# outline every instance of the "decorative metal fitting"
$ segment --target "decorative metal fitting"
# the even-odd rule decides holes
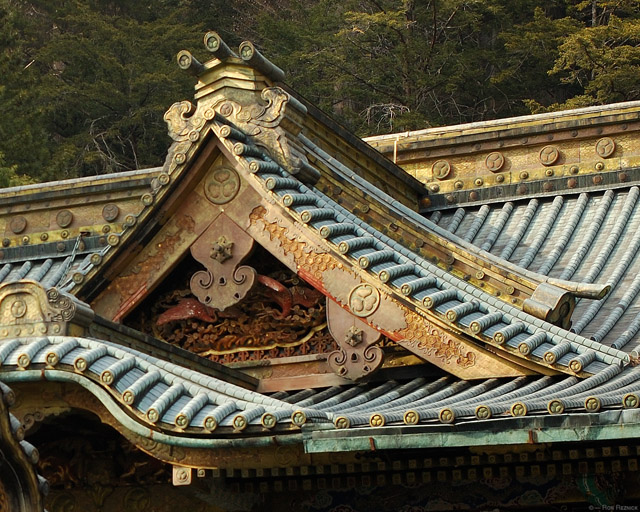
[[[305,424],[307,420],[306,414],[303,411],[297,410],[292,413],[291,418],[292,423],[296,426],[301,426]]]
[[[638,407],[640,403],[640,399],[637,394],[633,393],[629,393],[624,396],[622,401],[623,407],[628,408],[636,408]]]
[[[276,426],[277,422],[277,420],[274,414],[270,413],[264,413],[261,418],[261,425],[265,428],[270,429]]]
[[[542,148],[539,153],[539,157],[540,161],[543,165],[548,166],[553,165],[559,159],[560,153],[557,147],[552,145],[549,145]]]
[[[553,399],[548,403],[547,408],[547,409],[550,414],[561,414],[563,413],[565,409],[565,405],[564,404],[561,400],[557,399]]]
[[[350,427],[350,421],[347,417],[341,416],[340,416],[335,419],[334,424],[338,429],[346,429]]]
[[[489,406],[483,405],[481,405],[475,408],[475,415],[477,419],[490,419],[492,415],[492,412]]]
[[[596,142],[595,148],[596,152],[600,157],[604,158],[608,158],[614,153],[616,146],[615,142],[609,137],[603,137]]]
[[[73,215],[71,211],[65,209],[60,211],[56,216],[56,221],[59,227],[64,228],[68,227],[72,223],[73,219]]]
[[[528,410],[525,404],[521,402],[515,402],[510,409],[512,416],[523,416],[527,415]]]
[[[371,427],[381,427],[385,425],[385,418],[382,414],[378,413],[373,413],[370,418],[369,423]]]
[[[220,236],[217,241],[212,244],[212,249],[210,255],[211,258],[219,262],[219,263],[223,263],[229,259],[231,259],[233,255],[232,251],[233,247],[233,242],[227,240],[225,236]]]
[[[345,336],[345,342],[354,347],[363,342],[364,334],[362,330],[352,325],[347,332]]]
[[[419,414],[417,411],[411,410],[409,410],[404,413],[403,418],[404,423],[408,425],[414,425],[418,424],[420,419]]]
[[[504,157],[501,152],[493,152],[486,156],[485,165],[489,171],[494,172],[498,172],[504,165],[505,161]]]
[[[239,414],[234,417],[232,421],[232,424],[235,430],[243,430],[247,427],[248,423],[246,419],[243,415]]]
[[[214,431],[217,428],[218,424],[217,420],[213,417],[211,416],[207,416],[204,421],[203,425],[205,429],[206,430],[210,432]]]
[[[376,288],[369,284],[361,284],[354,287],[350,292],[348,301],[351,312],[358,317],[365,317],[371,315],[377,308],[380,302],[380,293]]]
[[[451,164],[446,160],[437,160],[432,166],[432,172],[434,177],[440,180],[446,179],[451,172]]]
[[[191,484],[192,478],[192,469],[190,468],[181,467],[173,466],[173,471],[172,482],[174,486],[178,486],[187,485]]]
[[[596,397],[590,396],[585,400],[584,405],[586,410],[590,412],[596,412],[600,411],[602,405],[600,400]]]
[[[119,214],[120,209],[117,205],[113,203],[109,203],[103,207],[102,212],[102,216],[105,221],[110,222],[115,221]]]
[[[9,225],[10,229],[14,234],[18,234],[24,231],[27,225],[27,221],[25,217],[21,216],[16,216],[11,219]]]
[[[440,421],[443,423],[449,424],[454,422],[455,418],[455,414],[452,409],[448,408],[444,408],[439,412],[438,416]]]

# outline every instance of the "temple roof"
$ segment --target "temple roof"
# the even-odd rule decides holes
[[[196,103],[176,102],[165,115],[173,141],[163,168],[10,189],[0,193],[0,222],[6,232],[0,256],[0,380],[37,387],[61,382],[87,390],[134,441],[151,452],[147,441],[202,450],[260,442],[273,448],[272,434],[300,444],[304,436],[348,438],[343,429],[367,430],[372,440],[399,433],[441,433],[442,424],[457,423],[458,432],[503,427],[511,432],[540,422],[538,416],[587,417],[594,424],[638,423],[637,415],[620,409],[640,406],[640,386],[635,335],[640,328],[638,262],[638,189],[628,176],[614,188],[604,179],[583,192],[549,189],[539,198],[528,199],[536,187],[470,195],[466,184],[486,182],[461,174],[462,187],[443,181],[422,183],[344,131],[290,90],[279,86],[280,73],[251,47],[248,52],[218,54],[204,65],[182,51],[179,65],[197,70]],[[327,321],[339,350],[313,356],[352,384],[336,386],[311,385],[270,395],[257,391],[257,379],[210,362],[127,327],[127,317],[164,283],[188,254],[203,268],[191,276],[190,290],[202,306],[222,311],[243,301],[258,275],[244,263],[255,244],[327,297]],[[473,144],[482,134],[496,143],[527,133],[531,138],[572,129],[598,113],[594,110],[553,118],[553,128],[544,129],[547,117],[461,128],[461,145]],[[391,367],[383,384],[370,379],[385,356],[378,345],[380,337],[422,360],[425,377],[395,378]],[[420,132],[405,150],[422,151],[439,132]],[[609,129],[638,105],[629,105],[608,117]],[[449,376],[426,376],[429,364]],[[453,140],[432,144],[457,149]],[[532,151],[538,159],[547,154],[537,147]],[[620,168],[634,164],[619,159]]]
[[[639,265],[637,257],[640,240],[637,227],[640,219],[638,204],[638,186],[630,186],[613,190],[604,190],[570,196],[543,197],[529,200],[509,201],[479,207],[471,207],[438,211],[431,215],[431,221],[448,231],[472,243],[476,248],[506,259],[523,268],[560,279],[571,279],[581,282],[607,284],[612,290],[600,301],[579,301],[572,318],[571,331],[593,340],[637,356],[639,343],[633,339],[640,328]]]
[[[637,407],[640,403],[640,369],[609,364],[587,379],[572,377],[520,377],[512,379],[491,379],[475,382],[446,377],[431,379],[422,377],[403,382],[392,380],[379,384],[363,384],[277,393],[267,395],[232,384],[222,378],[205,374],[116,343],[90,338],[63,336],[46,336],[37,338],[16,338],[5,340],[0,348],[3,380],[7,382],[27,382],[52,381],[77,383],[104,400],[102,390],[106,391],[112,404],[104,403],[114,416],[124,421],[123,410],[148,429],[161,432],[170,437],[174,434],[209,437],[215,430],[218,435],[240,436],[245,429],[262,432],[274,429],[281,433],[286,429],[309,428],[331,422],[339,429],[352,427],[449,423],[505,418],[539,414],[588,413]]]

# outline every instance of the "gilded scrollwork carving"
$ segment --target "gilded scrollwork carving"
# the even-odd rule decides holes
[[[250,136],[255,144],[262,147],[275,161],[294,175],[309,164],[303,150],[288,134],[295,136],[300,132],[300,116],[306,109],[280,87],[269,87],[262,90],[261,99],[266,103],[262,105],[257,102],[245,105],[230,99],[221,99],[211,107],[222,116],[228,119],[244,133]]]
[[[405,316],[408,327],[394,334],[401,336],[400,344],[416,354],[428,359],[435,359],[444,364],[452,364],[464,368],[473,367],[476,363],[476,354],[466,350],[464,345],[449,334],[437,328],[420,315],[407,311]]]
[[[383,352],[381,348],[375,345],[380,339],[381,333],[368,325],[364,321],[345,310],[333,300],[327,299],[327,323],[331,334],[338,344],[338,349],[328,355],[329,366],[340,376],[354,380],[361,378],[375,371],[381,364],[383,360]]]
[[[10,336],[25,335],[66,334],[68,322],[72,322],[84,327],[92,320],[93,313],[88,306],[53,288],[46,291],[39,283],[27,281],[0,284],[0,321],[3,326],[0,330],[0,338]]]
[[[189,101],[181,101],[173,104],[167,111],[164,116],[165,122],[167,123],[169,135],[174,141],[169,150],[165,164],[165,172],[170,175],[176,168],[186,163],[188,155],[194,146],[201,142],[202,138],[200,132],[206,124],[206,121],[212,119],[214,115],[213,111],[209,111],[199,112],[199,108],[195,106]]]
[[[164,116],[164,119],[167,124],[170,137],[176,141],[185,141],[188,137],[190,120],[195,112],[196,108],[191,102],[186,100],[184,101],[174,103],[167,111]]]
[[[254,240],[225,215],[221,214],[216,220],[194,243],[191,247],[191,253],[196,260],[205,266],[206,270],[197,272],[191,277],[190,288],[194,295],[205,305],[221,311],[243,299],[252,287],[256,278],[256,273],[254,269],[248,266],[240,264],[252,249]]]

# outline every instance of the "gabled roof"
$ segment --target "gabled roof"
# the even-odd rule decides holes
[[[437,212],[426,220],[417,211],[439,207],[425,201],[428,189],[336,127],[288,89],[278,86],[280,73],[250,45],[239,56],[225,51],[203,65],[183,51],[179,63],[197,73],[196,104],[176,102],[165,115],[173,142],[163,168],[78,181],[10,190],[1,198],[19,197],[19,204],[4,212],[7,237],[0,287],[0,380],[42,386],[54,382],[74,383],[96,397],[125,434],[149,451],[150,441],[197,450],[222,450],[229,446],[261,446],[274,451],[282,438],[311,451],[329,449],[327,437],[356,438],[339,430],[363,426],[371,440],[406,431],[420,435],[438,423],[460,422],[459,432],[473,432],[490,419],[510,430],[512,442],[522,442],[516,431],[524,425],[512,417],[572,413],[598,424],[637,424],[637,413],[626,411],[616,416],[611,411],[639,406],[640,383],[626,346],[590,338],[567,329],[577,300],[574,324],[599,311],[599,299],[609,292],[620,302],[608,315],[615,320],[625,318],[637,280],[627,289],[635,259],[635,188],[521,202],[513,200]],[[328,356],[330,367],[348,379],[372,374],[383,355],[377,344],[379,334],[452,375],[438,379],[424,378],[266,394],[255,391],[255,382],[239,372],[209,364],[118,324],[140,305],[188,253],[204,268],[191,277],[191,291],[204,304],[221,310],[242,300],[256,278],[256,271],[243,263],[255,242],[328,298],[329,323],[340,349]],[[81,312],[81,322],[62,315],[61,299]],[[570,263],[560,269],[573,249],[593,264]],[[611,272],[606,282],[595,283],[592,268]],[[180,463],[197,465],[199,455],[191,451]],[[65,207],[64,190],[74,189],[73,205]],[[339,449],[362,450],[362,438]],[[606,257],[588,251],[616,238],[604,244]],[[31,319],[24,311],[49,313]],[[613,334],[623,328],[607,321]],[[635,320],[623,324],[637,331]],[[602,435],[616,437],[615,428]]]
[[[398,243],[366,224],[315,188],[308,187],[276,164],[259,150],[246,145],[242,140],[227,137],[227,145],[235,149],[239,147],[244,151],[236,158],[250,169],[277,201],[302,224],[311,228],[328,243],[328,251],[342,255],[352,264],[357,274],[375,278],[380,287],[385,286],[396,297],[407,297],[428,318],[434,317],[479,340],[558,368],[576,368],[577,372],[596,373],[599,363],[625,364],[629,358],[622,353],[566,331],[516,309],[438,268],[407,247]],[[301,141],[313,156],[331,167],[330,157],[302,135]],[[530,348],[530,352],[515,350],[521,343]],[[330,283],[320,283],[331,296]],[[309,270],[300,265],[298,272],[303,275]],[[399,342],[409,345],[411,339],[400,339]],[[347,171],[333,164],[337,173]],[[221,122],[217,129],[224,131]]]

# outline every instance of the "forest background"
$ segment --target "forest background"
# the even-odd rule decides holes
[[[174,101],[192,98],[194,79],[177,69],[175,54],[186,47],[203,61],[209,58],[201,39],[206,30],[216,30],[232,48],[247,38],[288,74],[285,82],[359,136],[402,131],[547,111],[640,99],[640,0],[57,0],[0,0],[0,186],[92,175],[162,165],[169,143],[162,115]]]

